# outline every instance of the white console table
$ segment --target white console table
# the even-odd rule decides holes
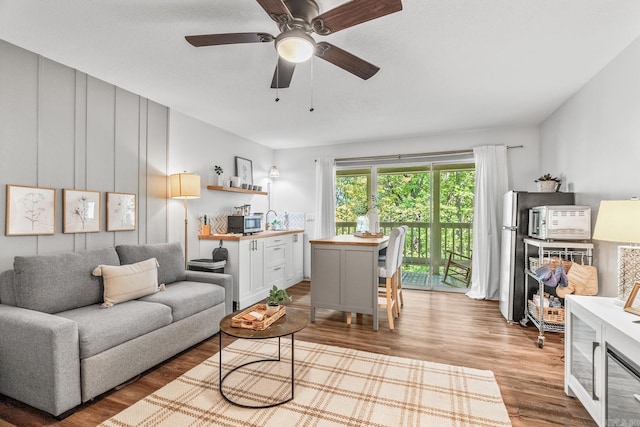
[[[566,313],[565,344],[565,394],[578,398],[599,426],[607,426],[607,418],[616,418],[616,415],[606,413],[614,410],[616,403],[614,399],[608,400],[611,390],[623,381],[612,377],[608,371],[607,348],[613,348],[618,353],[634,363],[640,366],[640,323],[633,322],[640,321],[640,317],[624,311],[622,307],[614,303],[615,298],[567,295],[565,302]],[[640,381],[629,393],[629,400],[625,400],[625,413],[640,420],[640,401],[635,402],[640,394]],[[622,401],[617,396],[615,400]]]

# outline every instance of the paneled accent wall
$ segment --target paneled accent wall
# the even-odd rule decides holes
[[[167,241],[167,230],[168,108],[93,77],[0,40],[0,215],[4,218],[0,235],[0,271],[12,268],[13,256],[85,250],[127,243],[151,243]],[[30,236],[6,236],[4,231],[6,220],[6,184],[56,188],[56,231],[54,235]],[[101,191],[101,231],[96,233],[62,234],[62,192],[64,188]],[[106,192],[113,191],[137,194],[137,227],[135,231],[106,232]]]

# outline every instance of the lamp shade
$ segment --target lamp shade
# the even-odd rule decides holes
[[[274,165],[275,166],[272,166],[269,172],[269,175],[267,175],[271,178],[279,177],[280,175],[278,168]]]
[[[608,201],[601,201],[594,232],[593,239],[605,241],[625,243],[640,243],[640,200],[612,200]]]
[[[170,183],[171,197],[175,199],[195,199],[200,197],[200,176],[195,174],[185,172],[183,173],[174,174],[170,176]]]

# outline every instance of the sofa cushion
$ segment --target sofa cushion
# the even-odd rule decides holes
[[[131,300],[114,306],[108,310],[101,309],[99,304],[79,308],[59,313],[56,315],[75,321],[78,325],[78,330],[80,350],[80,358],[84,359],[155,330],[168,325],[172,323],[171,308],[165,305]]]
[[[151,258],[156,258],[159,264],[158,275],[158,282],[167,284],[179,281],[185,280],[186,274],[184,267],[184,255],[180,243],[168,243],[141,245],[119,245],[115,247],[120,260],[120,264],[133,264]]]
[[[16,256],[14,260],[14,281],[16,306],[48,313],[55,313],[102,302],[103,290],[101,279],[90,275],[94,268],[100,264],[109,265],[119,265],[119,258],[114,248],[100,249],[52,255]]]
[[[132,264],[117,266],[100,265],[93,270],[93,276],[103,276],[104,296],[103,308],[107,308],[119,303],[142,297],[159,291],[158,280],[158,263],[155,257],[147,260]]]
[[[224,287],[208,283],[200,282],[183,281],[174,283],[166,286],[164,291],[143,297],[141,301],[161,303],[171,307],[172,311],[173,321],[175,322],[212,307],[225,302],[225,292]]]

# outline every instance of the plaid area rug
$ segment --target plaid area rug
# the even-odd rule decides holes
[[[152,394],[103,423],[102,426],[285,426],[511,426],[494,374],[489,371],[439,364],[312,343],[295,340],[295,399],[283,405],[265,409],[248,409],[229,404],[222,397],[218,389],[218,353],[212,357]],[[267,404],[290,398],[291,341],[282,339],[282,361],[255,363],[239,369],[224,380],[225,396],[244,404]],[[278,356],[278,340],[238,340],[223,349],[223,373],[248,361]]]

